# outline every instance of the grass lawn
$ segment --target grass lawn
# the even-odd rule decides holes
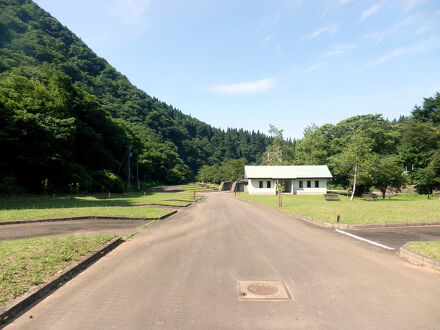
[[[427,242],[416,242],[412,243],[409,247],[410,249],[435,259],[440,260],[440,241],[431,241]]]
[[[64,217],[81,216],[110,216],[144,218],[153,218],[158,217],[169,212],[169,210],[147,207],[125,207],[146,204],[163,204],[173,206],[182,206],[193,200],[191,191],[181,193],[149,193],[144,196],[143,193],[131,193],[126,195],[118,194],[113,194],[110,199],[95,195],[74,196],[58,196],[54,197],[44,196],[31,196],[8,199],[0,199],[0,222]],[[176,201],[168,201],[171,199],[187,201],[188,202]],[[197,194],[196,199],[201,198]]]
[[[44,237],[18,240],[0,241],[0,305],[2,305],[27,291],[32,287],[49,279],[52,275],[65,268],[82,257],[98,249],[116,236],[58,236],[54,237]]]
[[[408,194],[406,195],[399,195],[390,199],[373,201],[365,201],[361,198],[356,198],[351,202],[347,196],[339,196],[341,201],[326,201],[322,195],[283,195],[283,210],[289,212],[332,223],[337,223],[337,214],[341,215],[341,223],[350,224],[398,223],[405,222],[440,221],[440,200],[436,198],[427,199],[427,196]],[[250,195],[246,193],[237,194],[238,198],[252,201],[275,208],[278,208],[278,196]]]
[[[190,184],[180,185],[179,186],[180,188],[185,191],[190,191],[194,190],[199,191],[205,191],[218,190],[218,185],[213,184],[209,184],[207,183],[202,186],[201,184],[197,183],[188,183]]]

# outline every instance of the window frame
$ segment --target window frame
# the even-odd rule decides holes
[[[261,180],[259,180],[259,189],[262,189],[263,187],[263,181]]]
[[[269,180],[267,180],[266,185],[266,186],[269,190],[271,187],[271,181]]]
[[[320,187],[319,182],[319,180],[315,180],[315,188],[319,188]]]
[[[303,180],[299,180],[299,184],[298,185],[299,189],[303,189],[304,187]]]
[[[313,180],[307,180],[307,188],[311,188],[311,181]]]

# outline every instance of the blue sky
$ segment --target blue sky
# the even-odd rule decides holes
[[[267,131],[270,123],[284,130],[285,137],[300,138],[306,125],[334,123],[357,114],[380,113],[390,119],[409,114],[412,107],[440,90],[440,0],[380,0],[374,1],[352,0],[219,0],[78,0],[72,1],[36,0],[39,5],[58,19],[139,88],[188,114],[220,128],[233,127]]]

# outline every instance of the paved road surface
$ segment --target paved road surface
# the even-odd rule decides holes
[[[271,329],[297,328],[318,329],[438,329],[440,324],[440,273],[415,266],[384,250],[341,235],[329,230],[313,227],[281,213],[236,200],[228,193],[211,193],[203,200],[164,221],[147,228],[106,256],[17,319],[7,328],[14,329],[216,329],[224,328]],[[294,299],[283,301],[243,301],[239,299],[238,280],[284,280]]]
[[[3,225],[0,226],[0,241],[5,240],[44,236],[65,235],[107,235],[116,234],[121,236],[125,236],[136,231],[137,229],[150,221],[145,220],[71,220],[67,221],[30,223]]]
[[[433,241],[440,240],[440,225],[435,226],[420,226],[408,227],[386,228],[351,230],[343,230],[353,234],[385,245],[393,248],[398,249],[406,243],[410,241]]]

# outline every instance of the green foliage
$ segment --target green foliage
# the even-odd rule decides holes
[[[291,164],[293,160],[294,150],[294,142],[284,140],[283,135],[283,130],[279,129],[273,125],[269,125],[269,133],[273,138],[273,142],[268,146],[267,146],[261,161],[261,165],[286,165]]]
[[[372,175],[372,170],[377,159],[377,155],[372,151],[373,140],[367,136],[362,132],[356,132],[355,134],[351,135],[347,145],[343,151],[331,157],[330,158],[330,162],[335,173],[339,175],[345,175],[350,177],[350,182],[353,187],[353,195],[355,192],[356,184],[372,185],[373,178]]]
[[[103,193],[112,192],[121,193],[123,190],[123,183],[120,178],[113,173],[107,170],[100,170],[92,173],[92,177],[94,181],[94,184],[92,188],[93,191],[99,191]]]
[[[418,106],[415,107],[412,112],[412,116],[417,120],[424,122],[440,123],[440,94],[438,91],[434,97],[424,98],[424,102],[422,107]]]
[[[401,187],[405,186],[407,180],[406,176],[403,172],[403,168],[399,165],[398,161],[398,157],[395,155],[391,155],[387,156],[378,157],[378,158],[372,168],[373,172],[373,185],[382,192],[383,200],[387,190],[393,190],[397,192],[401,191]]]
[[[434,168],[430,167],[424,168],[416,169],[413,174],[413,178],[416,185],[416,191],[420,194],[424,194],[428,196],[432,194],[435,189],[440,189],[440,182],[435,172]]]
[[[55,190],[66,190],[71,182],[78,182],[83,191],[101,189],[102,185],[97,180],[98,176],[89,174],[98,171],[109,171],[119,176],[124,182],[128,181],[128,161],[130,157],[131,183],[137,179],[133,174],[138,170],[140,180],[145,184],[149,182],[177,183],[191,180],[201,166],[219,163],[226,158],[244,158],[250,162],[256,162],[272,139],[261,133],[234,129],[222,130],[214,128],[148,95],[131,84],[127,79],[91,50],[74,34],[30,0],[2,0],[0,4],[0,149],[9,156],[6,162],[0,162],[0,177],[15,177],[16,185],[34,192],[41,192],[41,181],[47,178]],[[126,152],[131,145],[131,153]]]
[[[223,161],[221,165],[204,166],[200,169],[197,177],[198,181],[205,182],[215,183],[226,182],[232,182],[237,181],[243,178],[244,172],[244,167],[247,161],[243,158],[239,159],[231,159]]]
[[[304,138],[298,141],[295,146],[295,156],[294,163],[297,165],[326,165],[328,157],[328,139],[317,126],[313,125],[304,130]]]

